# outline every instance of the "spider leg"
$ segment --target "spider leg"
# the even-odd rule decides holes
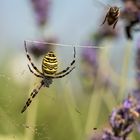
[[[76,68],[74,67],[73,66],[70,70],[62,75],[54,76],[51,78],[61,78],[67,75],[74,69]]]
[[[30,68],[29,64],[28,67],[31,73],[32,73],[37,77],[43,78],[44,77],[40,75],[35,73],[36,72],[32,72],[34,71]]]
[[[69,65],[66,69],[59,72],[54,75],[59,75],[68,71],[71,67],[72,66],[76,63],[75,62],[76,51],[74,46],[74,58],[72,62],[70,63],[70,67]]]
[[[26,51],[26,55],[28,59],[35,71],[39,73],[41,75],[43,75],[34,64],[32,61],[32,60],[27,50],[26,43],[26,41],[24,41],[25,51]]]
[[[39,87],[35,89],[31,92],[30,96],[27,101],[21,112],[22,113],[28,108],[31,103],[33,99],[38,93],[41,88],[44,84],[44,82],[42,80],[41,83]]]

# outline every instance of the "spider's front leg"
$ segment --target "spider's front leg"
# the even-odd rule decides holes
[[[72,72],[73,68],[74,69],[76,68],[74,67],[73,66],[71,70],[67,72],[62,75],[55,76],[52,78],[61,78],[67,75],[71,72]]]
[[[70,66],[69,66],[65,69],[55,74],[55,75],[59,75],[64,73],[68,71],[75,63],[76,53],[75,46],[74,49],[74,56],[73,60],[70,64]]]
[[[33,71],[28,64],[28,67],[31,73],[33,73],[36,77],[43,78],[43,76],[41,75],[39,75],[34,72]]]
[[[35,71],[41,75],[43,75],[34,64],[32,61],[32,60],[28,52],[26,44],[26,41],[24,41],[24,44],[27,58],[29,61],[31,65],[34,69]]]

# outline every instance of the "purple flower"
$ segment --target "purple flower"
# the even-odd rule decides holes
[[[132,131],[134,127],[135,122],[136,122],[138,117],[139,117],[140,110],[140,106],[138,102],[134,97],[130,96],[128,98],[123,101],[122,105],[115,109],[113,111],[110,117],[109,121],[111,126],[111,130],[106,130],[102,138],[104,140],[126,140],[128,136]]]
[[[37,43],[35,42],[34,44],[34,42],[30,44],[29,44],[28,48],[29,46],[29,52],[31,53],[36,57],[38,57],[45,54],[49,51],[55,48],[54,47],[53,45],[45,44],[45,42],[56,43],[56,39],[54,38],[50,38],[52,39],[48,39],[46,42],[46,40],[40,41],[40,44],[39,42]],[[42,42],[44,43],[41,43]]]
[[[35,14],[35,15],[37,22],[40,26],[45,25],[49,14],[48,15],[49,11],[48,13],[50,6],[50,1],[48,0],[31,0]]]
[[[93,48],[84,48],[82,54],[83,59],[84,59],[90,63],[92,65],[97,65],[97,49]]]
[[[126,109],[130,109],[134,106],[134,102],[133,98],[129,97],[123,101],[123,107]]]
[[[82,73],[82,77],[84,80],[87,79],[87,84],[89,81],[89,85],[91,85],[87,88],[91,90],[94,86],[95,82],[96,79],[96,83],[98,79],[98,85],[104,86],[105,88],[112,87],[114,86],[111,79],[110,78],[104,71],[102,72],[100,72],[98,60],[99,54],[99,49],[97,48],[86,48],[86,47],[82,49],[82,54],[81,52],[82,58],[82,63],[83,69],[82,67],[83,71],[80,73]],[[89,46],[95,46],[96,42],[95,45],[93,42],[89,42]],[[92,76],[92,81],[91,79]]]
[[[109,131],[105,131],[102,137],[102,140],[124,140],[120,137],[115,137],[112,132],[108,130]]]

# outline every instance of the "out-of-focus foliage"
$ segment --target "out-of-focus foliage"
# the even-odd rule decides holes
[[[124,19],[126,23],[125,28],[126,37],[129,39],[132,39],[133,38],[132,31],[133,33],[133,29],[135,31],[139,31],[139,28],[135,30],[132,28],[135,26],[140,23],[140,4],[139,0],[123,0],[124,6],[124,8],[121,13],[121,18]]]

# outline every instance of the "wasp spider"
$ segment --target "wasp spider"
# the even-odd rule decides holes
[[[42,72],[39,71],[37,67],[36,67],[32,61],[32,60],[27,50],[26,43],[26,41],[24,42],[26,54],[29,61],[32,67],[32,68],[28,65],[28,67],[31,73],[32,73],[37,77],[42,78],[42,79],[39,86],[37,88],[33,89],[33,90],[30,95],[30,96],[27,101],[21,112],[22,113],[28,108],[31,103],[33,99],[38,93],[41,88],[41,87],[45,86],[43,87],[49,87],[52,83],[52,79],[59,78],[61,78],[67,75],[75,68],[74,63],[75,65],[75,57],[76,53],[75,48],[74,46],[74,58],[72,62],[71,61],[70,66],[63,70],[59,72],[57,72],[58,66],[58,62],[56,57],[54,53],[54,52],[51,51],[47,53],[44,57],[42,61]],[[35,72],[31,69],[33,68],[35,71]]]

